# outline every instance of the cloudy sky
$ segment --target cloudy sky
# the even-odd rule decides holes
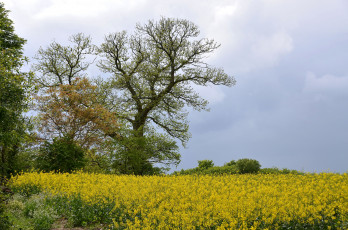
[[[182,161],[177,169],[196,167],[197,160],[210,159],[218,166],[233,159],[248,158],[257,159],[263,167],[274,167],[295,169],[312,172],[328,171],[343,172],[348,171],[348,1],[344,0],[218,0],[214,1],[208,0],[88,0],[1,0],[10,11],[10,18],[14,21],[16,32],[28,41],[25,47],[25,55],[32,58],[41,45],[45,47],[54,40],[64,43],[70,35],[80,32],[91,35],[97,45],[107,33],[125,30],[131,32],[137,22],[144,23],[150,19],[158,19],[162,16],[187,19],[198,25],[201,31],[201,36],[215,39],[222,46],[206,60],[211,65],[224,68],[225,72],[236,78],[237,84],[233,87],[216,87],[196,88],[201,95],[210,101],[211,112],[191,112],[189,116],[192,137],[186,149],[182,149]]]

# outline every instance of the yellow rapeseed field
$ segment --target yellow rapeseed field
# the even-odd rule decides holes
[[[41,173],[31,172],[12,178],[11,186],[20,189],[27,189],[32,186],[39,187],[43,191],[54,196],[61,196],[69,198],[78,197],[87,205],[103,207],[112,204],[112,209],[108,211],[112,219],[110,228],[117,229],[276,229],[295,225],[308,226],[323,225],[334,222],[337,228],[343,229],[348,224],[348,174],[336,174],[330,173],[295,175],[266,175],[262,174],[250,175],[198,176],[125,176],[81,173],[67,174]]]

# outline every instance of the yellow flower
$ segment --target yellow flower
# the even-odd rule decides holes
[[[300,223],[319,221],[325,216],[325,223],[338,217],[337,223],[343,223],[348,221],[348,174],[335,174],[329,173],[298,175],[235,175],[213,176],[138,176],[91,174],[80,172],[69,174],[40,173],[32,172],[11,178],[11,184],[14,188],[27,189],[33,186],[39,186],[45,193],[57,196],[63,196],[69,198],[80,196],[87,205],[98,205],[102,207],[110,204],[114,205],[111,215],[118,213],[122,216],[113,218],[113,227],[131,229],[194,229],[198,227],[202,229],[214,228],[219,229],[273,229],[279,225],[293,221]]]

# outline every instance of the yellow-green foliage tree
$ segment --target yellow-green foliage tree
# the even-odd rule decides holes
[[[125,32],[113,33],[105,37],[105,42],[99,47],[99,53],[103,58],[99,63],[100,69],[111,75],[107,84],[109,104],[115,105],[110,110],[117,113],[120,121],[128,129],[127,138],[133,140],[132,148],[125,147],[124,143],[119,141],[115,144],[118,150],[124,151],[128,160],[139,162],[139,158],[144,163],[137,166],[131,164],[130,169],[139,174],[145,173],[149,163],[161,163],[165,162],[177,164],[180,159],[179,149],[174,140],[179,139],[184,146],[190,137],[186,107],[190,107],[196,110],[203,110],[207,108],[208,101],[200,97],[192,88],[193,84],[204,86],[209,84],[230,86],[234,85],[235,80],[226,74],[222,69],[213,67],[204,62],[205,57],[216,50],[220,46],[213,40],[204,38],[198,39],[200,31],[196,25],[187,20],[168,18],[162,18],[158,21],[150,21],[145,25],[137,24],[134,33],[129,35]],[[119,164],[124,166],[125,162],[121,159]]]

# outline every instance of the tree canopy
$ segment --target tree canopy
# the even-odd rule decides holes
[[[23,54],[23,47],[25,40],[14,33],[13,21],[8,18],[9,11],[4,8],[4,4],[0,2],[0,143],[1,165],[1,176],[7,176],[14,171],[14,162],[21,144],[21,141],[25,134],[25,120],[22,114],[27,107],[28,97],[28,88],[30,88],[30,75],[26,73],[21,72],[21,68],[26,60]]]
[[[35,57],[37,61],[33,66],[37,74],[37,80],[41,87],[46,88],[46,99],[41,101],[41,111],[47,115],[40,115],[45,123],[53,118],[68,118],[64,115],[70,114],[70,127],[82,127],[81,120],[99,130],[108,140],[108,149],[112,154],[113,167],[121,173],[147,174],[156,171],[155,163],[168,165],[180,163],[179,148],[175,140],[180,140],[184,147],[190,137],[186,108],[190,107],[196,110],[206,110],[208,101],[202,98],[192,89],[194,84],[204,86],[209,84],[231,86],[235,84],[234,78],[225,73],[223,69],[211,66],[204,61],[207,56],[215,51],[220,46],[213,39],[199,38],[200,31],[196,25],[187,20],[168,18],[163,17],[158,21],[151,20],[144,24],[137,24],[133,34],[128,34],[126,31],[108,34],[101,46],[93,46],[91,38],[82,34],[73,35],[70,39],[72,46],[63,46],[55,41],[46,48],[41,48]],[[63,96],[62,92],[66,92],[66,85],[77,85],[80,79],[88,79],[87,69],[98,58],[97,66],[109,77],[105,80],[93,81],[93,86],[84,84],[85,89],[80,88],[81,93],[94,87],[99,92],[93,98],[93,104],[77,98],[73,99],[70,94]],[[107,116],[96,121],[73,108],[96,108],[95,105],[100,105],[96,111]],[[110,130],[104,128],[113,120],[117,121],[119,128]],[[54,108],[60,108],[61,111],[45,109],[49,103],[56,103]],[[58,127],[56,121],[49,127]],[[64,98],[70,98],[68,104]],[[104,122],[104,127],[99,125]],[[61,123],[66,127],[66,123]]]
[[[186,107],[191,107],[197,110],[207,109],[208,101],[200,97],[192,88],[192,84],[205,86],[209,84],[231,86],[235,84],[234,78],[230,77],[220,68],[213,67],[204,62],[205,57],[220,46],[213,40],[204,38],[198,39],[200,33],[198,27],[188,20],[166,18],[162,18],[158,21],[150,21],[146,24],[137,24],[134,33],[129,35],[125,32],[112,33],[105,37],[105,41],[98,49],[99,53],[102,58],[98,65],[102,71],[111,74],[107,85],[109,104],[113,105],[110,109],[116,113],[120,121],[130,129],[132,138],[142,138],[146,141],[155,137],[158,149],[154,148],[140,155],[148,155],[147,161],[160,163],[163,159],[176,161],[179,148],[173,144],[174,139],[179,139],[184,146],[190,137]],[[140,152],[147,147],[140,146],[136,148]]]

